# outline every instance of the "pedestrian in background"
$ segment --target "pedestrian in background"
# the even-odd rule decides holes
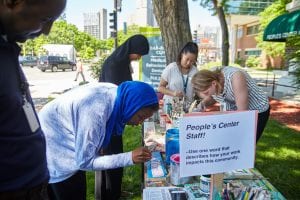
[[[86,200],[86,179],[84,171],[99,170],[104,170],[113,168],[122,167],[145,162],[151,159],[151,153],[146,147],[140,147],[130,152],[111,155],[99,155],[99,150],[109,144],[113,135],[122,135],[126,124],[135,126],[140,124],[158,110],[159,106],[157,97],[153,88],[149,85],[145,83],[136,81],[128,81],[117,86],[110,83],[94,83],[86,84],[71,90],[45,105],[39,113],[41,124],[46,137],[47,149],[47,161],[50,174],[50,181],[49,190],[51,199],[56,200]]]
[[[83,80],[83,82],[86,82],[85,77],[83,71],[84,71],[82,62],[80,58],[78,58],[76,64],[76,69],[77,71],[76,76],[74,80],[75,81],[77,81],[79,74],[80,74]]]
[[[105,60],[101,70],[101,74],[98,81],[105,82],[109,82],[118,85],[125,81],[129,81],[132,80],[132,76],[133,70],[132,71],[131,61],[139,60],[142,56],[148,54],[149,50],[149,44],[147,39],[142,35],[138,34],[133,36],[129,38],[120,46]],[[95,176],[95,199],[98,200],[115,200],[120,198],[121,194],[121,188],[123,173],[123,168],[118,168],[116,169],[107,170],[101,171],[96,171]],[[121,135],[116,135],[112,137],[110,144],[106,148],[102,149],[102,153],[106,155],[117,154],[123,152],[123,144]]]
[[[33,103],[26,78],[20,65],[18,59],[20,52],[20,48],[16,42],[24,42],[28,39],[32,39],[42,34],[49,34],[52,24],[60,15],[63,11],[66,5],[66,0],[36,0],[32,1],[26,0],[6,0],[0,2],[0,66],[1,70],[0,77],[0,174],[0,199],[11,200],[48,200],[47,185],[49,176],[46,159],[46,147],[44,135],[41,129]]]

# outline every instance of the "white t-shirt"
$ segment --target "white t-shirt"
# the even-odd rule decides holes
[[[190,70],[188,74],[184,75],[181,72],[176,62],[172,62],[174,63],[171,63],[164,69],[162,73],[161,78],[167,82],[168,82],[167,88],[173,91],[182,91],[190,102],[193,101],[194,92],[192,87],[191,80],[194,74],[198,71],[197,68],[193,66]],[[172,96],[164,95],[164,99],[166,102],[171,98],[172,100]],[[186,94],[184,91],[184,86],[186,82]]]

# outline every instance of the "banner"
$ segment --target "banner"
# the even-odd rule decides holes
[[[140,29],[140,33],[146,37],[147,37],[149,44],[150,49],[149,50],[149,54],[146,55],[142,57],[141,73],[139,74],[141,75],[140,80],[141,80],[153,86],[156,91],[160,81],[162,71],[166,66],[166,62],[165,51],[163,45],[161,34],[159,28],[147,27],[141,27]]]
[[[180,152],[180,177],[220,173],[238,169],[254,168],[256,140],[256,133],[257,111],[239,111],[237,112],[226,112],[210,114],[206,113],[193,114],[184,116],[179,122],[179,126],[180,132],[179,136]]]

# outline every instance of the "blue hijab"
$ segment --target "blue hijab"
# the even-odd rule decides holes
[[[115,134],[118,135],[122,135],[126,124],[132,117],[134,114],[142,108],[152,105],[158,104],[157,96],[155,90],[150,85],[143,82],[137,81],[127,81],[122,83],[118,86],[116,99],[112,113],[107,123],[106,130],[105,138],[103,144],[104,147],[107,146],[110,141],[111,135]]]

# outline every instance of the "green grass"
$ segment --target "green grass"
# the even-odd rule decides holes
[[[262,137],[258,143],[256,153],[256,162],[255,167],[267,178],[269,178],[269,181],[288,199],[300,199],[300,132],[295,131],[284,126],[273,120],[269,120],[269,121]]]
[[[255,166],[271,183],[277,189],[289,200],[299,199],[300,195],[300,132],[295,131],[286,127],[273,120],[269,120],[269,121],[262,137],[258,143],[256,153],[256,161]],[[141,165],[129,167],[125,168],[122,186],[123,193],[122,200],[141,200]],[[127,127],[123,136],[124,147],[124,151],[129,151],[141,145],[141,127]],[[94,200],[94,173],[89,172],[87,177],[88,185],[88,200]]]
[[[122,185],[122,195],[121,200],[141,200],[142,195],[141,190],[141,165],[139,164],[140,165],[136,165],[124,168],[124,173]],[[123,135],[123,140],[124,152],[127,152],[132,150],[140,146],[141,146],[141,126],[134,127],[128,126],[127,126]],[[94,172],[88,172],[87,175],[87,200],[94,200]]]

